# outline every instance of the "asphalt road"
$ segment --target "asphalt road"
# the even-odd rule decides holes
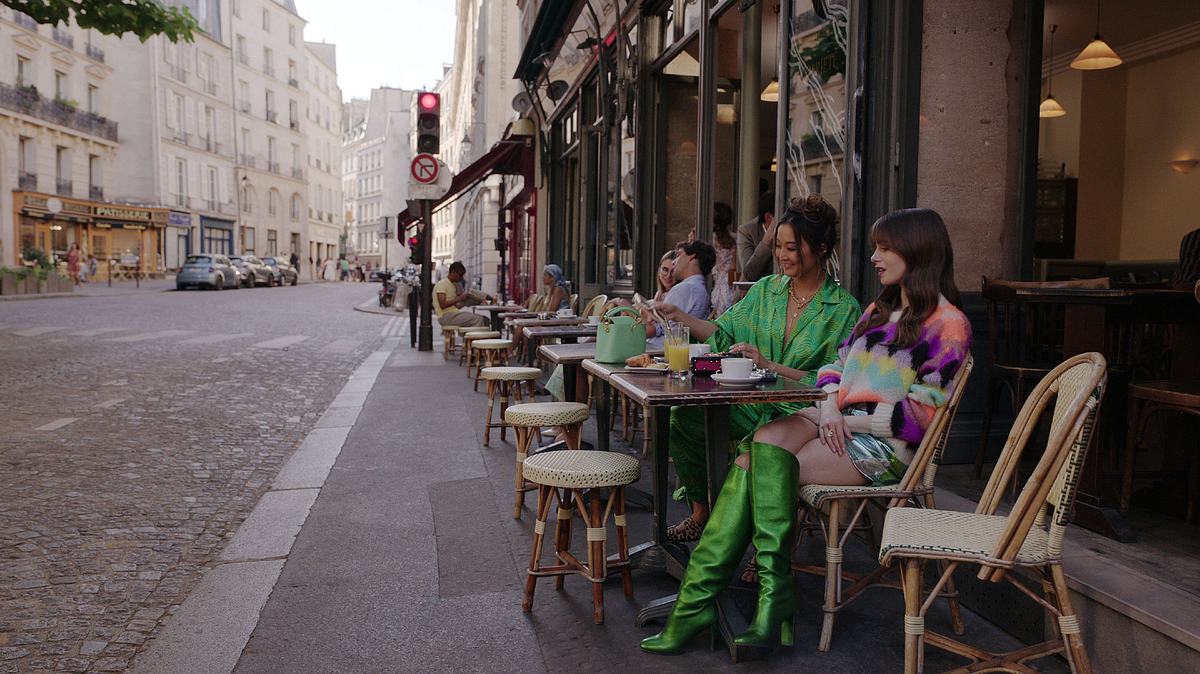
[[[375,286],[366,284],[314,284],[295,287],[214,292],[145,292],[123,295],[0,303],[0,377],[5,395],[0,415],[0,673],[46,669],[62,671],[122,671],[184,599],[356,367],[402,322],[353,311],[353,306],[373,297]]]

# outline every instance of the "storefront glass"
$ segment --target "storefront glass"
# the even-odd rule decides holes
[[[823,1],[824,15],[816,13],[812,0],[793,0],[788,30],[787,65],[790,93],[785,112],[786,118],[785,160],[782,165],[786,173],[786,199],[818,194],[840,211],[849,178],[843,150],[847,139],[847,105],[846,75],[850,17],[849,0]],[[781,164],[773,159],[773,170]]]

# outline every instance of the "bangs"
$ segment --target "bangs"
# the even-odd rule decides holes
[[[890,249],[895,249],[897,222],[896,218],[883,217],[876,221],[871,228],[870,237],[870,242],[872,246],[883,246]]]

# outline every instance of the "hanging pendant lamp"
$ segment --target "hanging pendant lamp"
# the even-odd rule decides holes
[[[1071,68],[1079,70],[1100,70],[1119,66],[1123,61],[1115,51],[1105,42],[1100,33],[1100,1],[1097,0],[1097,26],[1094,38],[1079,54],[1070,64]]]
[[[1065,116],[1067,112],[1057,101],[1053,96],[1052,91],[1052,77],[1054,54],[1054,34],[1057,28],[1056,24],[1050,25],[1050,71],[1047,77],[1048,89],[1047,97],[1041,103],[1039,107],[1039,118],[1053,118]]]
[[[778,102],[779,98],[779,83],[777,78],[773,78],[771,82],[764,88],[760,95],[760,100],[767,102]]]

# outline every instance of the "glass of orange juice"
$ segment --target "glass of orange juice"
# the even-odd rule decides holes
[[[690,332],[688,327],[679,323],[670,323],[664,329],[664,349],[668,366],[672,376],[683,379],[688,376],[690,369],[690,359],[689,350]]]

